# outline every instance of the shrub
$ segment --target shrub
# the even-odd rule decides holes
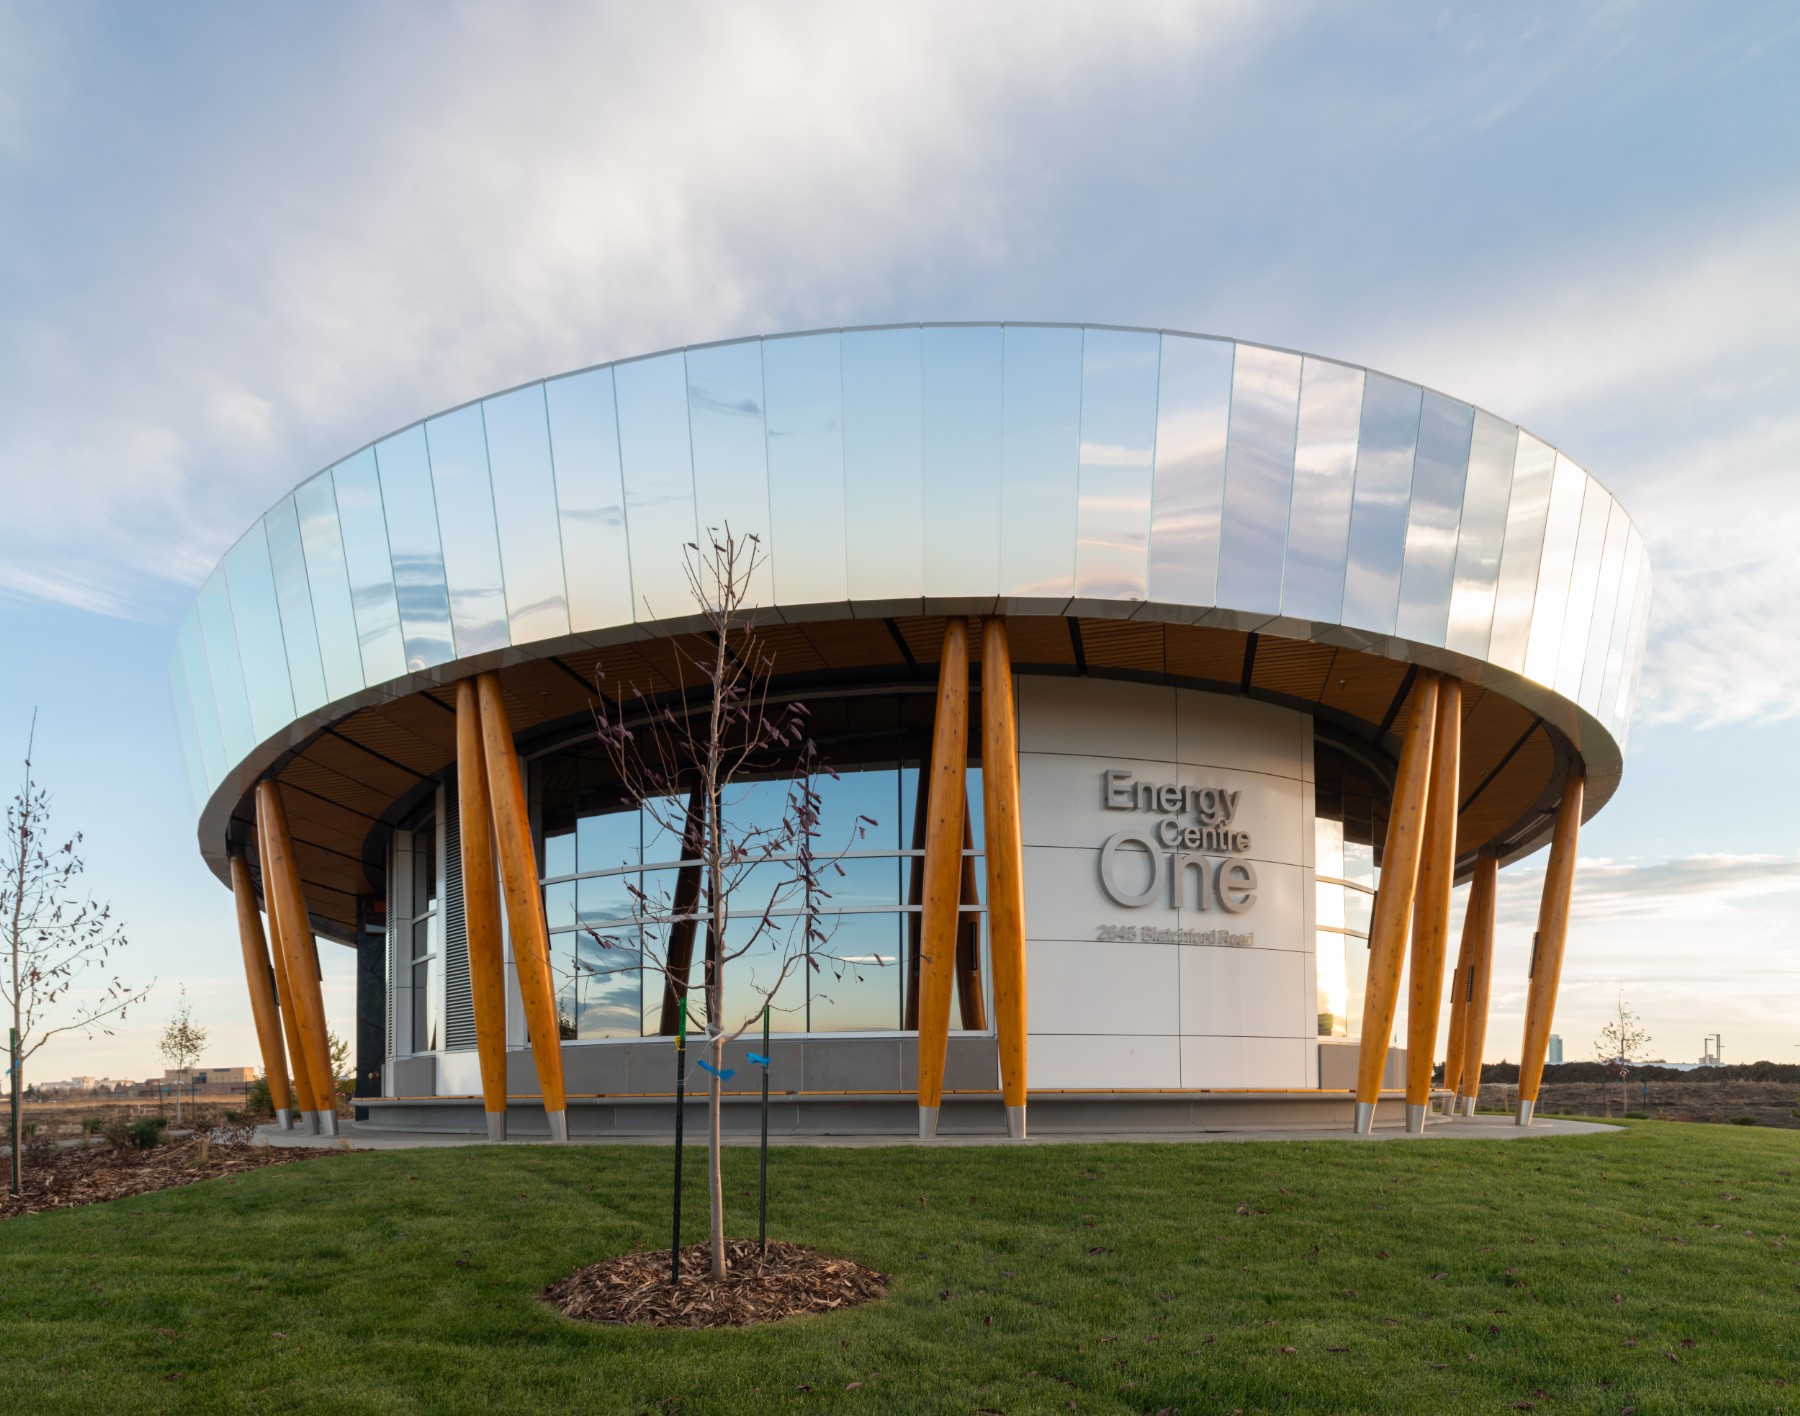
[[[1624,1113],[1626,1119],[1649,1119],[1648,1113],[1640,1111],[1628,1111]]]
[[[142,1118],[129,1124],[125,1129],[129,1144],[138,1151],[147,1151],[153,1149],[161,1141],[163,1132],[169,1124],[167,1116],[153,1116]]]
[[[1752,1115],[1741,1115],[1730,1118],[1730,1124],[1741,1126],[1754,1126],[1758,1124],[1757,1118]]]

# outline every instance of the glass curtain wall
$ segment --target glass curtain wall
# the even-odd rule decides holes
[[[397,902],[397,956],[391,964],[397,977],[389,979],[398,999],[404,999],[405,1036],[398,1040],[400,1052],[422,1053],[442,1048],[444,986],[442,932],[439,922],[439,847],[435,803],[395,833],[395,879],[401,882],[405,897]]]
[[[791,1033],[864,1033],[902,1030],[916,946],[919,768],[928,758],[933,696],[928,693],[876,694],[806,702],[815,739],[832,770],[814,780],[821,806],[813,850],[819,861],[818,939],[804,937],[805,902],[789,853],[751,867],[727,900],[726,955],[736,954],[755,933],[754,947],[725,963],[723,1025],[732,1029],[758,1016],[769,991],[772,1030]],[[681,837],[688,801],[684,793],[638,806],[625,799],[608,753],[589,735],[540,754],[531,763],[531,787],[559,1008],[579,1040],[648,1037],[663,1031],[664,975],[660,968],[680,918],[706,914],[704,897],[689,912],[677,909],[683,864]],[[729,787],[723,802],[727,842],[783,819],[792,779],[773,763],[764,773]],[[975,923],[983,1019],[992,1015],[987,1003],[981,774],[973,763],[968,774],[974,900],[962,908]],[[707,932],[703,918],[692,927],[690,1016],[702,1018]]]
[[[1378,877],[1380,842],[1384,842],[1390,801],[1390,789],[1367,765],[1321,741],[1315,747],[1315,915],[1319,1037],[1338,1039],[1360,1038],[1369,950],[1369,929]]]

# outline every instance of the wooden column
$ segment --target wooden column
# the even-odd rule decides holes
[[[942,1095],[956,947],[966,783],[968,695],[968,632],[966,620],[953,616],[946,621],[941,657],[931,757],[922,877],[920,1000],[918,1022],[918,1096],[921,1138],[934,1137]]]
[[[1422,849],[1438,694],[1438,676],[1427,671],[1418,677],[1413,714],[1405,735],[1385,839],[1380,879],[1371,924],[1362,1031],[1359,1049],[1354,1130],[1365,1135],[1372,1129],[1374,1110],[1379,1097],[1395,1012],[1411,911]]]
[[[980,947],[981,929],[979,912],[981,900],[974,851],[972,825],[965,780],[963,837],[955,975],[960,1027],[968,1031],[981,1031],[987,1028],[985,1002],[982,988]]]
[[[689,794],[681,848],[682,860],[690,862],[679,867],[671,910],[676,917],[672,924],[664,959],[665,969],[664,986],[659,1019],[659,1035],[676,1036],[678,1029],[680,1000],[688,995],[693,946],[697,930],[702,881],[699,856],[703,850],[705,803],[703,791],[696,787]]]
[[[1406,1121],[1409,1132],[1422,1132],[1429,1104],[1450,926],[1459,789],[1461,681],[1447,676],[1440,679],[1436,709],[1423,850],[1414,902],[1408,1026]]]
[[[1569,767],[1556,817],[1541,899],[1537,931],[1534,940],[1519,1073],[1517,1125],[1528,1126],[1538,1096],[1557,995],[1568,925],[1585,782],[1579,762]]]
[[[1467,956],[1466,975],[1460,965],[1455,987],[1464,1001],[1464,1025],[1457,1091],[1457,1108],[1463,1115],[1474,1116],[1478,1098],[1489,1006],[1497,893],[1498,855],[1485,849],[1477,860],[1468,900],[1464,936],[1464,950]]]
[[[550,962],[548,937],[525,790],[501,690],[494,673],[481,673],[476,680],[482,741],[504,897],[516,971],[551,1139],[566,1142],[568,1135],[560,1034]]]
[[[336,1093],[330,1066],[328,1033],[320,986],[317,956],[297,860],[294,852],[279,783],[265,779],[255,787],[265,892],[271,897],[281,951],[284,957],[287,992],[282,1005],[295,1014],[300,1047],[294,1069],[308,1071],[320,1132],[327,1135],[336,1133]]]
[[[982,698],[983,720],[982,748],[985,850],[990,948],[994,981],[995,1018],[1002,1089],[1010,1137],[1023,1138],[1026,1133],[1027,1076],[1025,906],[1017,737],[1009,643],[1004,618],[988,617],[983,627]]]
[[[502,943],[498,877],[493,835],[493,816],[481,727],[479,696],[473,679],[456,683],[457,777],[461,876],[472,1006],[487,1128],[490,1142],[506,1139],[507,1095],[506,1032],[506,990]]]
[[[916,854],[908,858],[908,905],[912,907],[906,915],[907,951],[905,963],[903,1030],[917,1031],[921,969],[920,962],[922,933],[920,908],[923,898],[924,862],[921,855]],[[922,852],[924,848],[926,823],[929,811],[928,795],[931,778],[929,761],[922,761],[916,777],[913,830],[911,837],[911,851]]]
[[[287,975],[286,958],[281,944],[280,929],[274,913],[272,893],[268,893],[269,932],[272,944],[273,968],[278,1010],[287,1047],[287,1056],[291,1066],[295,1102],[307,1127],[316,1133],[319,1127],[318,1114],[320,1108],[314,1093],[309,1069],[304,1062],[304,1049],[300,1036],[297,1011],[291,1002],[292,996]]]
[[[269,952],[266,944],[256,897],[245,860],[235,853],[229,861],[242,953],[255,1028],[273,1108],[282,1130],[292,1130],[293,1121],[286,1060]]]

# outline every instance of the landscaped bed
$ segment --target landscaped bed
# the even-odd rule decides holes
[[[1686,1412],[1800,1410],[1800,1241],[1800,1138],[1791,1133],[1639,1123],[1607,1135],[1510,1141],[900,1148],[782,1148],[772,1159],[771,1236],[890,1275],[885,1298],[841,1311],[737,1328],[609,1326],[570,1320],[541,1295],[591,1263],[667,1246],[669,1152],[641,1147],[490,1147],[351,1154],[93,1206],[19,1217],[0,1226],[5,1282],[0,1386],[9,1409],[714,1412],[809,1411],[1035,1412],[1402,1411]],[[731,1149],[724,1159],[734,1235],[755,1227],[755,1152]],[[694,1185],[685,1223],[703,1235],[703,1190]]]
[[[280,1148],[252,1144],[246,1139],[216,1140],[210,1137],[182,1136],[160,1141],[149,1149],[139,1149],[124,1140],[72,1146],[27,1147],[21,1195],[13,1195],[0,1185],[0,1219],[110,1201],[203,1181],[235,1176],[274,1165],[343,1154],[340,1149]]]

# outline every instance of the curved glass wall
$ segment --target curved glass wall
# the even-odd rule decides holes
[[[832,700],[807,699],[815,740],[832,771],[814,779],[821,809],[813,849],[820,862],[815,937],[806,938],[807,900],[797,884],[791,851],[754,861],[727,900],[723,1024],[733,1029],[758,1015],[768,994],[773,1031],[793,1033],[864,1033],[902,1030],[908,1019],[908,987],[916,990],[919,767],[929,753],[931,694],[877,694]],[[663,959],[678,920],[706,913],[703,900],[691,911],[678,908],[686,795],[636,805],[625,799],[606,749],[590,738],[543,752],[531,761],[531,786],[552,960],[565,1027],[576,1040],[633,1038],[665,1032]],[[723,810],[728,842],[775,826],[786,812],[792,777],[772,769],[727,789]],[[978,957],[983,1019],[987,1009],[980,771],[972,764],[969,775],[970,841],[964,856],[974,864],[973,900],[963,905]],[[706,928],[695,927],[688,982],[693,1017],[702,1018]]]
[[[1391,793],[1367,765],[1322,741],[1315,746],[1315,918],[1319,1037],[1351,1039],[1360,1037],[1369,948],[1369,930],[1378,878],[1378,853],[1385,836]]]

